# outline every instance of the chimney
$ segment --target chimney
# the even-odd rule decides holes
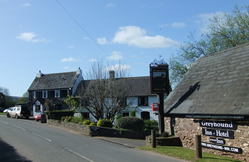
[[[81,71],[80,66],[76,72],[77,75],[82,75],[82,69]]]
[[[42,75],[41,71],[40,69],[38,73],[37,74],[38,79],[39,78],[42,77],[43,73]]]
[[[110,70],[109,73],[110,79],[114,79],[115,77],[115,71],[114,70]]]

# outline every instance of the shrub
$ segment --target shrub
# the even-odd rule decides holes
[[[80,118],[78,117],[72,117],[71,121],[69,122],[75,123],[79,123],[80,122]]]
[[[122,115],[118,115],[115,117],[115,121],[116,120],[123,117]]]
[[[96,123],[95,122],[91,122],[90,125],[91,126],[96,126]]]
[[[72,116],[66,116],[64,121],[66,122],[70,122],[72,120]]]
[[[129,115],[129,116],[134,117],[136,116],[136,111],[134,110],[130,112]]]
[[[83,122],[84,125],[88,125],[92,122],[90,120],[86,120],[84,121]]]
[[[157,129],[158,127],[158,122],[154,120],[144,120],[145,126],[144,132],[145,131],[149,131],[153,129]]]
[[[100,119],[97,124],[97,126],[102,127],[108,127],[112,128],[112,122],[108,119]]]
[[[142,119],[135,117],[125,117],[118,119],[116,123],[116,127],[119,128],[127,129],[132,130],[143,130],[144,126],[144,121]]]

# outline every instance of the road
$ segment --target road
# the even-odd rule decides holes
[[[62,162],[66,161],[75,162],[79,161],[84,162],[98,162],[113,161],[124,162],[122,161],[150,162],[154,161],[156,162],[163,161],[176,162],[181,161],[166,156],[138,150],[99,139],[81,135],[61,129],[49,126],[45,124],[38,123],[33,120],[18,119],[12,118],[7,118],[6,116],[0,115],[0,161],[33,161],[37,162],[51,161],[55,162],[58,161]]]

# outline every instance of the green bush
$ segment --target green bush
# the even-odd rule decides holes
[[[95,122],[91,122],[90,125],[91,126],[96,126],[96,123]]]
[[[154,129],[154,130],[158,129],[158,122],[154,120],[144,120],[145,126],[144,132],[145,131],[149,131]]]
[[[123,117],[122,115],[118,115],[115,117],[115,121],[116,120]]]
[[[144,129],[144,121],[142,119],[135,117],[123,117],[119,119],[118,119],[116,123],[116,127],[119,128],[133,130],[139,130],[139,131]]]
[[[69,122],[75,123],[79,123],[80,122],[80,118],[78,117],[72,117],[71,121]]]
[[[83,122],[84,125],[88,125],[92,122],[90,120],[86,120],[84,121]]]
[[[102,127],[108,127],[112,128],[112,122],[108,119],[100,119],[97,124],[97,126]]]
[[[134,117],[136,116],[136,111],[134,110],[130,112],[129,115],[129,116]]]
[[[72,116],[66,116],[64,121],[66,122],[70,122],[72,120]]]

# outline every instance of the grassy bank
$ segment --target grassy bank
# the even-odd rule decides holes
[[[201,159],[197,159],[195,150],[193,150],[186,148],[181,147],[165,146],[158,146],[155,148],[153,148],[149,146],[140,146],[142,147],[138,147],[138,149],[148,151],[150,151],[173,157],[177,158],[194,162],[214,162],[212,161],[221,162],[239,162],[239,160],[237,160],[230,158],[222,156],[218,156],[216,155],[203,152],[202,155],[203,158]]]

